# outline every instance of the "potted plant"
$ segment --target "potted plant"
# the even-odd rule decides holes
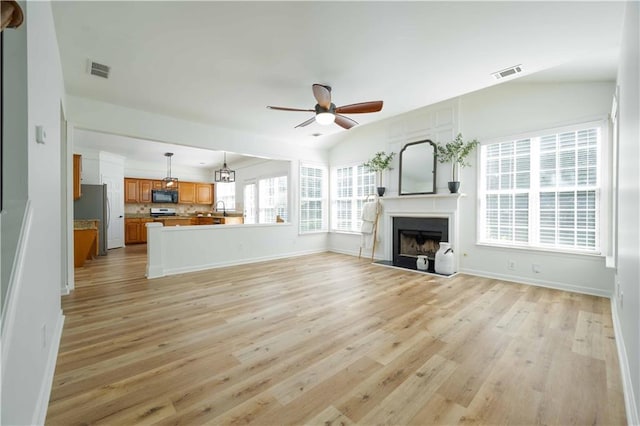
[[[463,141],[461,132],[459,133],[454,140],[445,144],[437,144],[437,158],[440,163],[445,163],[450,162],[452,166],[452,180],[448,182],[448,186],[451,193],[457,193],[460,185],[458,178],[458,167],[465,167],[471,165],[465,160],[479,143],[476,139],[466,142]]]
[[[384,196],[385,188],[382,184],[382,174],[384,170],[391,170],[391,162],[395,154],[394,152],[387,154],[383,151],[375,153],[373,158],[364,163],[363,166],[367,167],[369,170],[377,173],[377,185],[378,183],[377,191],[379,196]]]

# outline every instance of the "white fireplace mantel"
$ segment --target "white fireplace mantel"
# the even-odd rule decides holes
[[[448,219],[449,227],[448,231],[449,235],[449,241],[454,251],[456,268],[458,264],[458,248],[459,234],[458,230],[459,202],[460,198],[466,196],[466,194],[433,194],[398,196],[383,197],[379,199],[382,205],[382,220],[378,231],[381,236],[384,260],[391,261],[393,258],[393,217],[421,217],[430,218],[439,217]]]

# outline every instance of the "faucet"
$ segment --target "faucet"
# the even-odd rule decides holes
[[[217,209],[218,203],[222,203],[223,211],[223,216],[227,216],[226,211],[225,204],[223,200],[218,200],[215,205],[214,210],[215,208],[215,212],[218,212],[218,207]]]

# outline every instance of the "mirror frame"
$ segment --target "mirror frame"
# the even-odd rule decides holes
[[[399,195],[408,195],[431,194],[436,194],[436,179],[437,161],[436,154],[437,156],[436,144],[428,138],[424,140],[418,141],[405,144],[400,152],[399,169]],[[405,151],[408,147],[420,144],[430,144],[433,149],[433,165],[432,169],[433,179],[433,186],[432,191],[428,192],[405,192],[403,193],[402,189],[403,155]]]

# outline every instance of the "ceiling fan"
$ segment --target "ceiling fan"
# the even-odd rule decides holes
[[[317,101],[314,109],[302,109],[271,106],[266,107],[274,110],[292,111],[315,112],[315,116],[294,127],[296,128],[306,126],[315,121],[323,125],[328,125],[334,122],[345,129],[349,129],[359,123],[341,114],[371,113],[380,111],[383,105],[383,101],[372,101],[346,105],[337,107],[331,101],[331,87],[319,84],[313,84],[312,88],[314,96]]]

